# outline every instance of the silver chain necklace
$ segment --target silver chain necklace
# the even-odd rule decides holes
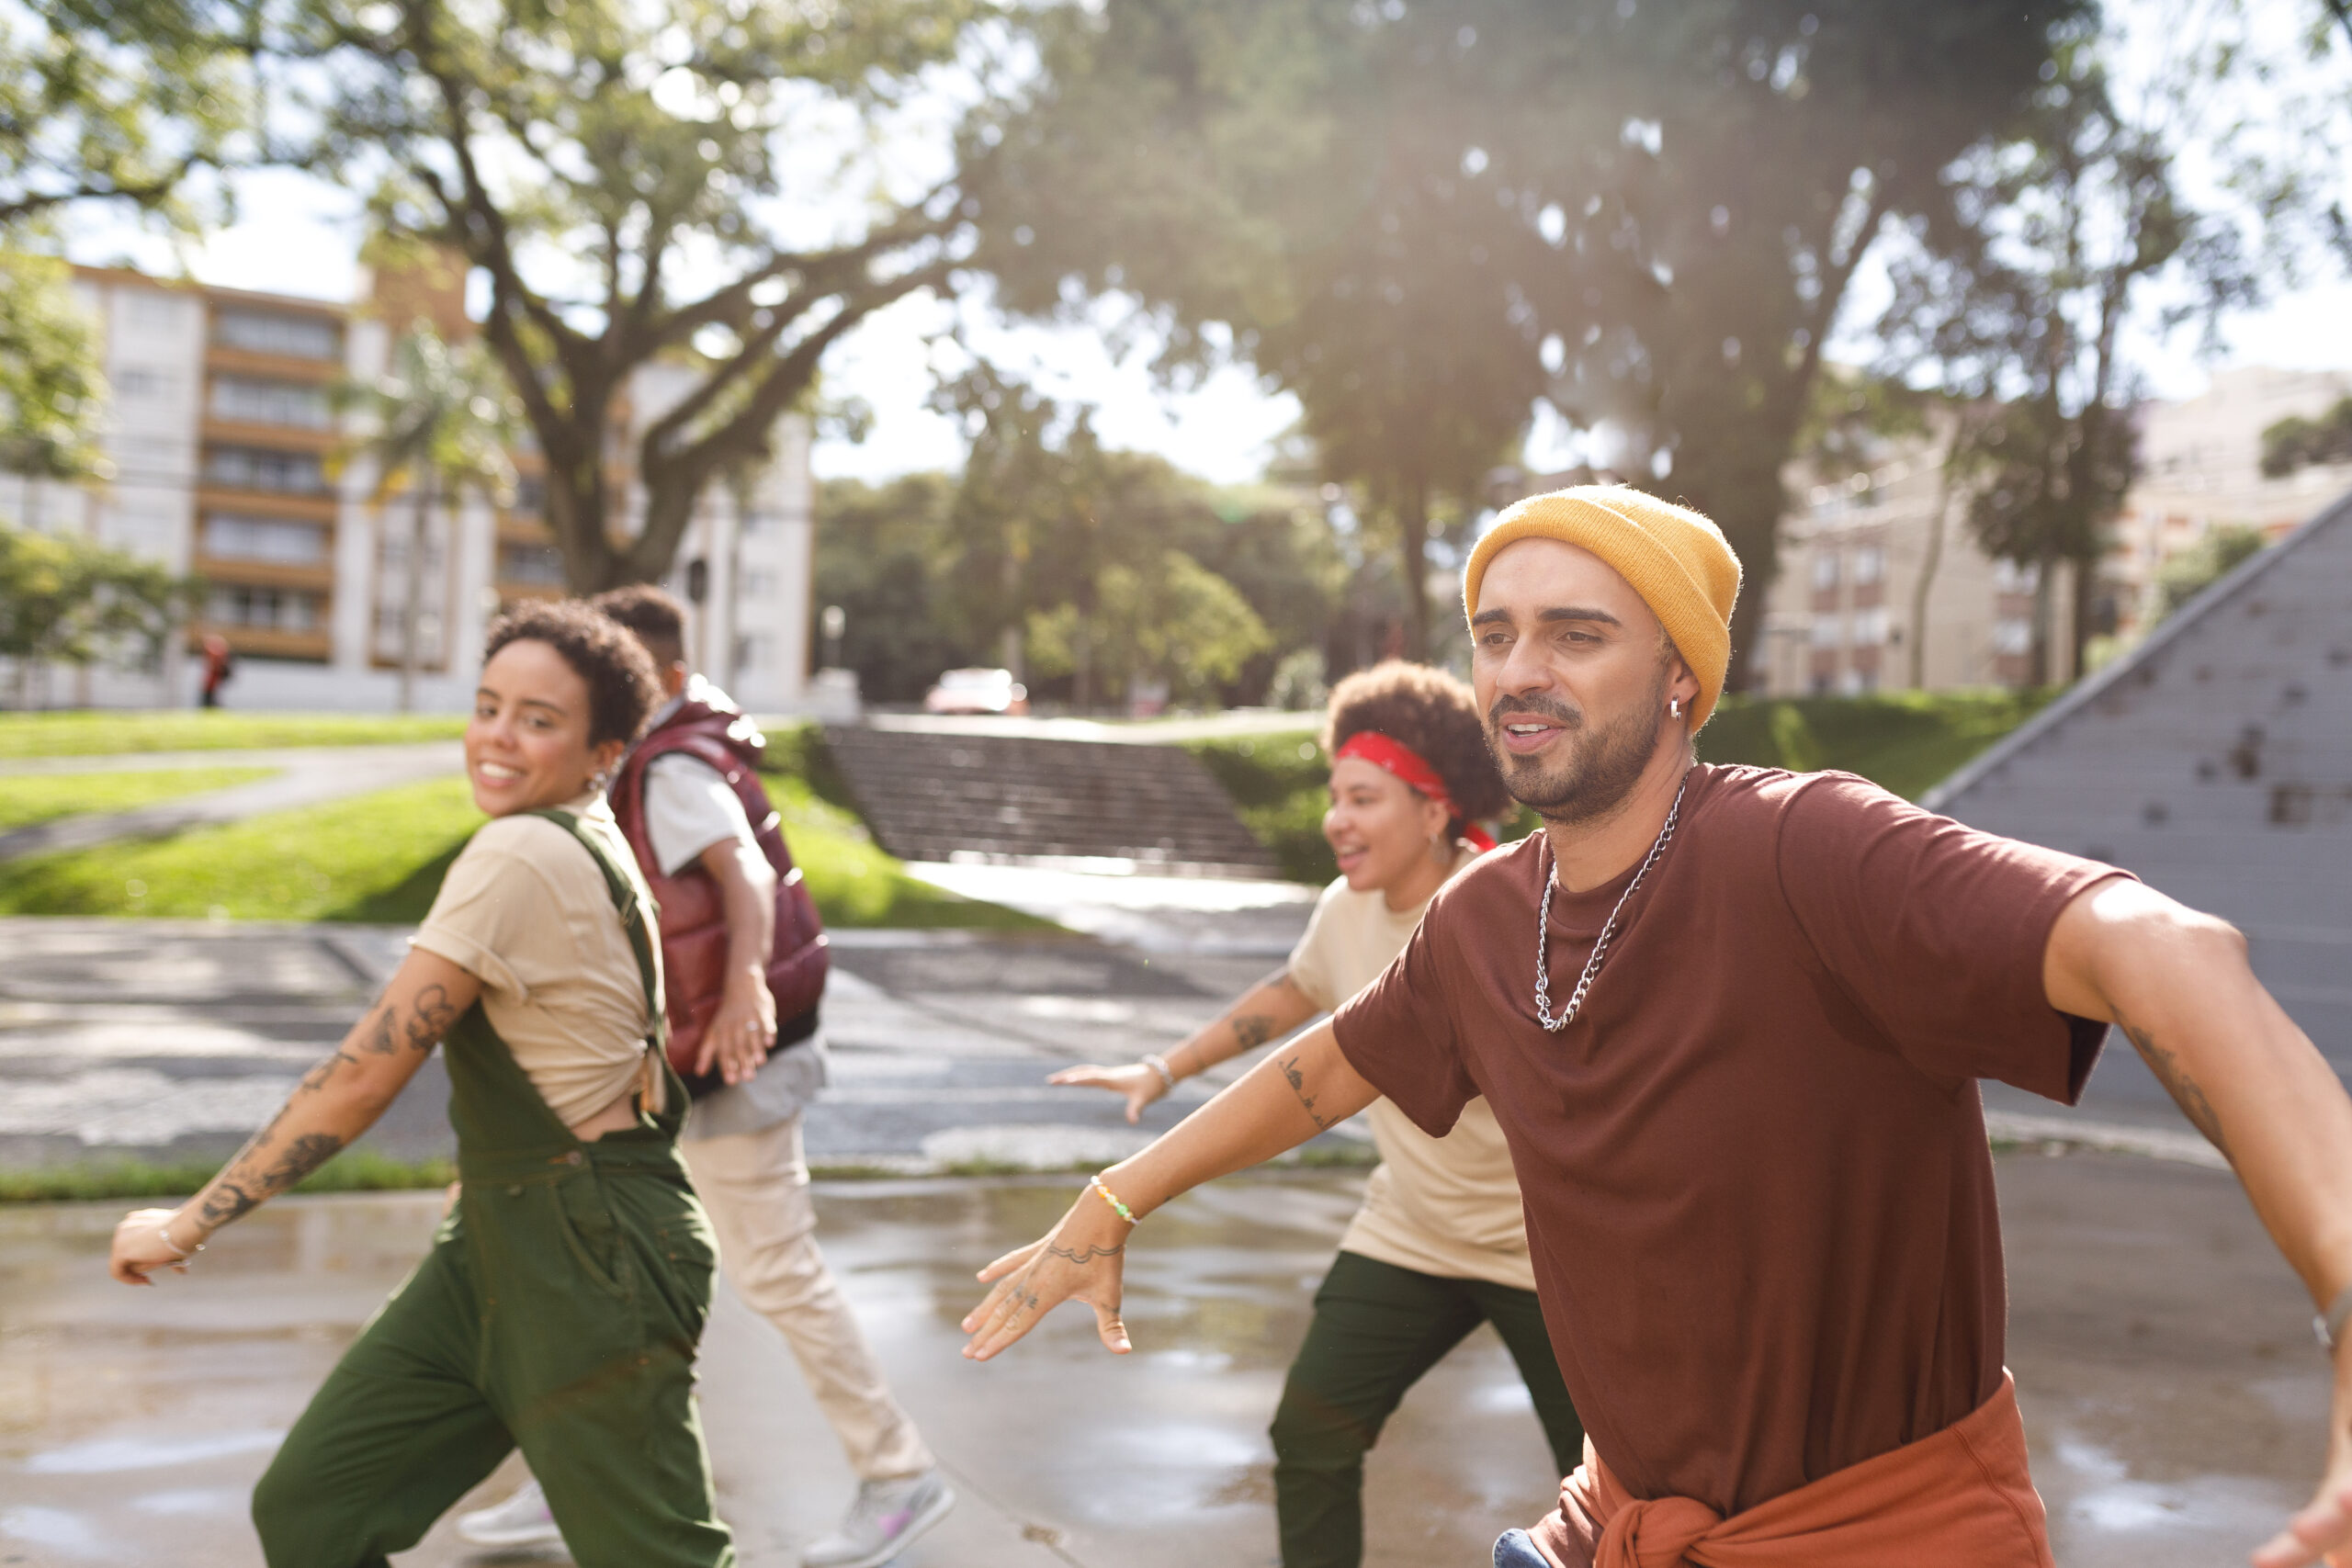
[[[1687,783],[1679,790],[1660,833],[1609,916],[1566,1007],[1556,1018],[1551,1013],[1548,969],[1548,913],[1556,886],[1556,862],[1546,836],[1544,852],[1547,863],[1544,887],[1539,908],[1539,935],[1534,991],[1538,1021],[1547,1032],[1558,1033],[1577,1017],[1612,938],[1623,908],[1664,851],[1677,825]]]

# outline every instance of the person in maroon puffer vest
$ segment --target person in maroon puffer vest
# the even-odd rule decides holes
[[[740,1295],[782,1331],[861,1483],[842,1528],[802,1551],[804,1568],[876,1568],[944,1517],[956,1501],[910,1418],[894,1400],[817,1244],[800,1117],[827,1078],[819,1009],[828,962],[821,927],[755,770],[765,744],[754,724],[684,661],[684,610],[658,588],[613,590],[591,603],[634,633],[651,654],[668,695],[618,769],[608,791],[614,811],[659,906],[671,1059],[695,1100],[679,1147],[718,1235],[722,1265]],[[459,1519],[459,1533],[477,1545],[514,1547],[560,1540],[534,1483],[505,1503]]]

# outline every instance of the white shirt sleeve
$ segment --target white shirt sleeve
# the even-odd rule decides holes
[[[672,876],[714,845],[735,840],[756,845],[753,830],[737,796],[714,769],[693,756],[673,752],[657,758],[648,768],[644,789],[645,825],[649,842],[663,876]]]

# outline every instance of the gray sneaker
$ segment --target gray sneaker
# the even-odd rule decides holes
[[[562,1538],[537,1481],[527,1478],[522,1487],[502,1504],[459,1516],[455,1528],[460,1538],[472,1545],[498,1548],[518,1548],[562,1544]]]
[[[802,1556],[803,1568],[879,1568],[944,1517],[957,1499],[936,1468],[911,1477],[864,1483],[839,1530],[807,1548]]]

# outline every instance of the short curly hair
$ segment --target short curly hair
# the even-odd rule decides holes
[[[523,640],[539,641],[550,646],[586,683],[590,697],[590,746],[633,739],[660,696],[661,685],[650,653],[630,631],[584,603],[570,600],[525,603],[504,611],[487,630],[482,658],[485,664],[507,645]]]
[[[677,663],[684,661],[685,611],[674,597],[652,584],[632,584],[601,592],[587,602],[591,607],[635,633],[658,662]]]
[[[1322,744],[1331,756],[1353,736],[1365,730],[1382,734],[1414,750],[1436,772],[1465,818],[1491,818],[1508,810],[1512,803],[1495,766],[1471,687],[1442,670],[1398,660],[1387,660],[1344,678],[1330,692]]]

